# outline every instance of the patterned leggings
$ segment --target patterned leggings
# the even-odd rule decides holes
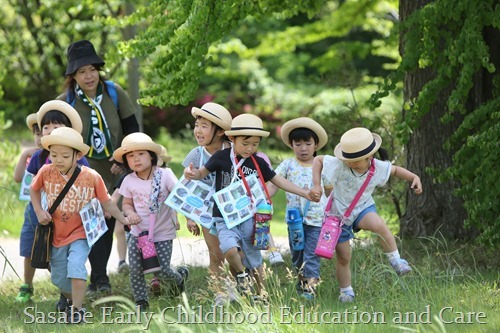
[[[128,242],[128,250],[130,273],[130,281],[131,287],[135,301],[144,300],[148,301],[147,287],[142,267],[140,250],[137,245],[137,237],[130,235]],[[170,263],[172,254],[172,240],[155,242],[155,246],[157,253],[159,262],[162,270],[156,274],[163,281],[174,280],[178,286],[182,283],[182,276],[170,267]]]

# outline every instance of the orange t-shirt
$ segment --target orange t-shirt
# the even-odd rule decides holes
[[[54,231],[53,246],[60,247],[69,244],[78,239],[87,239],[79,212],[92,198],[96,198],[101,202],[106,202],[110,197],[102,178],[95,170],[81,165],[81,171],[74,183],[57,208],[52,216],[54,224]],[[50,207],[64,187],[67,181],[55,167],[51,164],[45,164],[39,171],[32,181],[31,186],[35,191],[43,190],[47,195],[47,200]]]

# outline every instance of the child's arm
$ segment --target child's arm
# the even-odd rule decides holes
[[[48,211],[44,210],[43,209],[41,205],[41,191],[39,190],[37,191],[30,187],[30,192],[31,200],[33,207],[38,219],[39,223],[43,225],[47,225],[52,219],[52,218]]]
[[[184,169],[184,175],[186,179],[193,180],[199,180],[204,178],[210,173],[203,165],[200,169],[194,168],[192,163],[190,163],[189,166]]]
[[[140,218],[135,211],[132,198],[125,198],[124,196],[122,203],[122,208],[123,212],[127,217],[131,217],[134,219],[139,219],[140,221]]]
[[[313,187],[311,190],[311,196],[318,200],[321,196],[323,191],[322,192],[321,183],[321,174],[323,169],[323,165],[324,155],[319,155],[314,158],[313,162],[312,173]]]
[[[411,182],[411,187],[417,195],[420,195],[423,191],[421,182],[419,177],[405,168],[398,166],[392,165],[391,170],[391,176],[394,176],[398,178],[403,179],[409,182]]]
[[[26,149],[22,152],[14,170],[14,178],[15,182],[19,183],[22,181],[26,168],[27,159],[33,155],[35,151],[39,149],[40,148],[35,147],[31,147],[31,148]]]
[[[116,220],[125,225],[137,224],[141,221],[140,217],[136,216],[129,216],[125,217],[125,216],[120,210],[116,204],[117,203],[113,202],[111,199],[104,202],[101,202],[101,204],[105,210],[111,214],[112,216],[116,218]]]
[[[309,189],[304,189],[299,187],[288,180],[278,175],[276,175],[269,181],[271,182],[278,187],[286,191],[303,197],[311,201],[319,202],[319,198],[317,199],[311,197],[311,194]]]
[[[269,194],[272,198],[279,190],[279,188],[277,186],[270,182],[267,182],[266,185],[268,189]]]

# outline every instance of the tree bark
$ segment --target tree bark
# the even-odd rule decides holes
[[[439,232],[448,238],[467,238],[468,233],[464,228],[464,221],[467,216],[462,200],[453,195],[456,185],[452,182],[437,182],[432,175],[425,171],[427,167],[438,170],[444,170],[453,164],[452,157],[455,151],[445,150],[443,145],[460,124],[464,118],[456,113],[454,121],[447,123],[442,123],[441,118],[447,111],[447,100],[453,87],[450,81],[450,86],[440,94],[440,98],[423,117],[413,132],[407,146],[407,168],[420,176],[423,187],[423,192],[422,196],[417,196],[412,192],[408,191],[406,201],[406,211],[401,221],[400,232],[401,237],[431,236]],[[424,85],[434,77],[434,72],[428,69],[418,69],[407,73],[404,82],[404,95],[405,101],[410,101],[416,98]],[[400,0],[400,16],[402,23],[413,12],[429,3],[433,0]],[[405,36],[403,32],[400,37],[400,49],[403,55]]]

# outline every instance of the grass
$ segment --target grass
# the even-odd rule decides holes
[[[308,302],[300,299],[295,290],[294,273],[284,268],[273,270],[267,268],[265,283],[269,298],[269,306],[254,306],[246,300],[223,309],[211,307],[215,293],[223,288],[220,280],[209,280],[205,267],[190,267],[190,276],[185,295],[175,297],[166,295],[151,299],[152,321],[145,331],[146,321],[135,318],[128,277],[115,274],[110,277],[115,292],[111,298],[86,298],[85,305],[94,316],[93,323],[76,327],[60,324],[47,324],[45,316],[54,309],[59,293],[49,280],[36,281],[34,303],[23,305],[13,302],[19,286],[17,281],[8,281],[0,284],[0,324],[3,332],[88,332],[94,330],[101,332],[134,331],[161,332],[430,332],[500,332],[499,258],[493,251],[458,242],[450,242],[438,236],[406,241],[399,246],[404,257],[411,262],[414,271],[403,278],[398,277],[387,263],[385,256],[378,245],[372,245],[373,235],[362,233],[353,253],[351,265],[353,283],[356,293],[356,302],[348,305],[338,303],[338,285],[334,276],[334,260],[322,260],[321,280],[316,301]],[[5,236],[17,237],[21,228],[25,203],[20,202],[17,198],[19,188],[12,182],[12,172],[19,149],[15,144],[0,141],[0,210],[0,229]],[[195,143],[174,141],[163,133],[159,140],[174,158],[170,166],[178,176],[182,171],[181,161]],[[284,221],[284,193],[274,198],[274,218],[272,231],[275,236],[287,235]],[[287,155],[261,148],[271,157],[274,165]],[[214,324],[210,312],[215,310],[219,316],[223,310],[222,321]],[[397,223],[390,213],[383,211],[384,217],[393,225]],[[179,236],[191,236],[183,226]],[[291,267],[290,258],[288,254],[286,267]],[[124,323],[128,317],[133,323]],[[119,316],[127,312],[127,318]]]

